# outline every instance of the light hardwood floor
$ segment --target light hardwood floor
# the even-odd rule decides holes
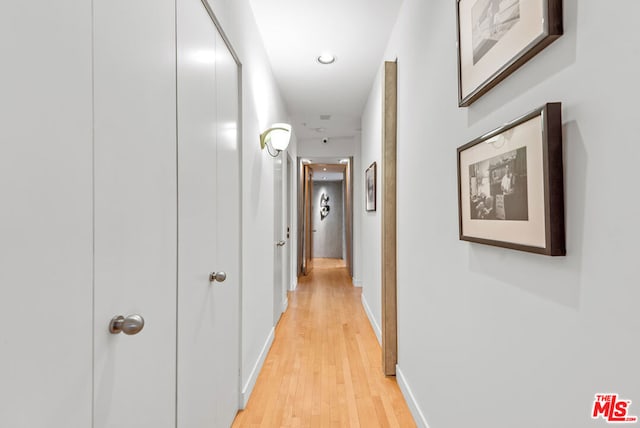
[[[232,427],[416,427],[394,377],[383,376],[380,347],[361,304],[361,289],[353,287],[342,260],[316,259],[310,276],[300,278],[297,290],[289,293],[289,307],[276,328],[275,338],[246,409],[238,413]]]

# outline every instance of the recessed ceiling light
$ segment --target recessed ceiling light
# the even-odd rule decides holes
[[[334,63],[336,61],[336,57],[334,55],[328,54],[323,54],[317,57],[317,61],[321,64],[326,65]]]
[[[323,168],[323,171],[327,171],[327,168]]]

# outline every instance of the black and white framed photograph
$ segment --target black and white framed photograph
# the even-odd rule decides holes
[[[468,106],[555,40],[563,34],[562,15],[562,0],[457,0],[458,46],[459,100],[460,107]]]
[[[521,147],[515,150],[469,165],[469,172],[470,214],[471,219],[527,221],[528,217],[526,147]]]
[[[365,205],[366,211],[376,211],[376,167],[377,169],[376,162],[373,162],[365,172],[365,180],[366,198]]]
[[[561,103],[550,103],[458,148],[458,179],[460,239],[469,241],[555,256],[565,255]]]

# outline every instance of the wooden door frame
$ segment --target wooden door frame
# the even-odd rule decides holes
[[[312,269],[313,248],[312,201],[313,193],[312,166],[318,166],[339,165],[344,164],[337,159],[331,160],[325,158],[321,161],[310,163],[302,162],[302,157],[297,158],[297,178],[298,182],[297,203],[298,232],[297,246],[298,250],[296,271],[298,276],[307,275]],[[343,170],[344,177],[343,202],[345,208],[343,222],[346,250],[346,266],[351,279],[353,275],[353,223],[354,219],[353,196],[353,156],[349,156]]]
[[[344,177],[345,188],[344,197],[345,214],[344,223],[346,238],[346,263],[350,278],[353,279],[353,157],[349,157],[345,168]]]
[[[397,127],[397,61],[390,62],[386,61],[384,65],[383,85],[382,144],[381,204],[382,228],[381,240],[382,246],[381,257],[382,277],[382,358],[384,374],[388,376],[396,374],[397,355],[397,255],[396,166]]]
[[[301,200],[299,204],[300,211],[302,222],[302,233],[299,238],[301,245],[298,246],[301,250],[300,274],[304,275],[308,275],[312,269],[312,252],[311,211],[311,199],[313,190],[312,187],[313,186],[310,166],[299,161],[301,167],[300,182],[302,191],[298,193]]]
[[[296,201],[297,233],[297,249],[296,272],[296,277],[303,275],[304,261],[304,191],[304,165],[302,162],[300,157],[297,157],[296,162],[296,178],[297,184]]]
[[[286,159],[286,193],[285,197],[286,201],[286,210],[285,214],[286,218],[286,243],[285,250],[287,259],[285,264],[287,268],[286,277],[286,287],[285,292],[288,302],[288,291],[291,290],[293,279],[293,270],[294,262],[293,257],[294,253],[293,248],[293,244],[291,239],[292,231],[292,226],[294,217],[293,212],[294,185],[293,174],[293,160],[290,154],[287,152]]]
[[[307,201],[305,204],[306,210],[305,214],[305,218],[307,222],[307,226],[308,234],[305,241],[307,246],[307,263],[305,275],[309,274],[313,269],[313,238],[312,207],[312,200],[314,192],[313,175],[310,167],[308,167],[309,175],[307,179],[307,186],[306,195]]]

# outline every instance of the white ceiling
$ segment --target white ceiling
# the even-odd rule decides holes
[[[296,134],[299,139],[330,137],[350,137],[359,132],[361,114],[376,73],[380,66],[389,35],[397,16],[402,0],[250,0],[275,76],[288,107]],[[333,53],[338,59],[333,65],[320,65],[315,58],[325,52]],[[319,115],[331,115],[331,120],[321,120]]]
[[[309,164],[312,171],[312,181],[340,181],[344,180],[345,168],[347,167],[343,164],[329,164],[322,163],[318,164]]]

